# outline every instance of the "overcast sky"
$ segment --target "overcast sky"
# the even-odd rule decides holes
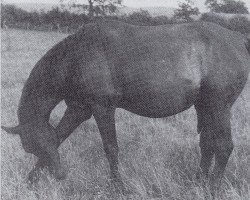
[[[170,7],[178,7],[178,2],[182,2],[185,0],[123,0],[123,5],[131,7],[155,7],[159,6]],[[54,3],[59,3],[59,0],[0,0],[7,3],[14,3],[12,2],[21,3],[26,3],[30,2],[35,3],[51,3],[56,4]],[[194,4],[202,11],[206,10],[205,9],[205,5],[204,4],[205,0],[193,0]],[[245,2],[250,12],[250,0],[241,0]],[[87,0],[77,0],[83,2],[87,2]]]

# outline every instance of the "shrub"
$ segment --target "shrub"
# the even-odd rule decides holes
[[[88,16],[84,14],[78,14],[72,13],[66,10],[62,10],[56,7],[51,10],[47,12],[39,12],[35,11],[31,12],[28,12],[15,6],[16,5],[1,4],[1,16],[2,18],[1,23],[1,27],[7,24],[7,27],[24,29],[47,30],[55,30],[59,31],[65,29],[69,31],[75,31],[84,24],[89,22],[90,20]],[[48,29],[45,27],[49,27]]]
[[[250,22],[246,17],[242,16],[238,16],[231,18],[229,21],[229,23],[228,28],[235,31],[241,32],[243,34],[249,34],[250,32]]]
[[[138,25],[150,25],[151,23],[152,18],[148,11],[143,10],[141,9],[140,11],[136,12],[133,13],[128,16],[125,16],[123,17],[127,23]]]
[[[200,20],[204,21],[211,22],[215,23],[226,28],[228,28],[228,24],[227,20],[222,17],[220,17],[220,16],[207,13],[205,13],[201,16]]]
[[[201,16],[200,20],[204,21],[211,22],[218,24],[224,27],[234,31],[237,31],[243,34],[249,34],[250,32],[250,21],[246,18],[248,17],[243,16],[235,15],[237,16],[227,19],[220,16],[207,13],[206,13]]]
[[[170,19],[166,16],[157,16],[151,19],[151,24],[153,25],[157,25],[170,24],[174,23],[173,19]]]

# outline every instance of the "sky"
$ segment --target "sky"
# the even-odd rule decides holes
[[[131,7],[159,7],[157,6],[164,7],[171,7],[175,8],[178,7],[178,3],[181,2],[183,2],[183,0],[123,0],[123,5]],[[54,4],[59,3],[59,0],[1,0],[2,2],[9,3],[26,3],[30,2],[35,3],[52,3]],[[197,6],[200,10],[201,11],[205,11],[206,9],[205,5],[204,4],[205,0],[193,0],[195,6]],[[250,11],[250,0],[241,0],[246,3],[246,5]],[[87,2],[87,0],[79,0],[82,2]]]

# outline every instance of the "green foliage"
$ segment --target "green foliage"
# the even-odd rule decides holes
[[[46,13],[45,13],[43,22],[44,21],[47,24],[51,24],[54,26],[58,25],[58,24],[63,27],[68,26],[70,27],[75,24],[79,26],[85,23],[88,23],[89,21],[89,17],[83,14],[77,15],[79,14],[70,13],[70,12],[66,10],[62,11],[57,7]]]
[[[157,17],[153,17],[151,20],[151,25],[157,25],[172,24],[177,22],[172,18],[169,19],[167,16],[156,16]]]
[[[243,14],[247,14],[249,13],[244,1],[238,0],[220,0],[218,3],[218,0],[206,0],[205,4],[212,12],[223,13],[232,13]]]
[[[19,28],[39,30],[45,30],[49,29],[52,30],[67,29],[67,31],[72,31],[78,28],[84,24],[89,22],[90,20],[88,16],[83,14],[78,14],[72,13],[66,10],[62,10],[57,7],[47,12],[28,12],[17,7],[13,5],[7,5],[1,5],[1,28],[5,25],[12,28]]]
[[[224,0],[224,4],[223,4],[220,6],[221,12],[228,13],[234,13],[243,14],[247,14],[249,13],[247,7],[246,7],[244,2],[240,1],[228,0],[226,1]]]
[[[133,13],[128,16],[125,16],[124,18],[126,22],[137,25],[149,25],[151,22],[152,18],[148,11],[143,10],[141,9],[140,11],[136,12]]]
[[[118,19],[126,22],[131,24],[145,26],[153,26],[167,24],[172,24],[177,22],[173,19],[170,19],[166,16],[159,16],[153,17],[148,13],[150,12],[141,9],[140,11],[136,12],[133,13],[127,16],[128,15],[123,16],[120,18],[118,18]]]
[[[244,34],[249,34],[250,32],[250,22],[246,17],[242,16],[237,16],[235,17],[230,19],[229,22],[228,28],[235,31],[238,31]]]
[[[205,3],[205,4],[210,11],[213,12],[217,12],[215,11],[219,9],[218,6],[219,8],[218,0],[206,0]]]
[[[47,12],[28,12],[24,10],[18,8],[13,5],[2,5],[1,10],[2,19],[1,22],[1,27],[8,26],[6,27],[39,30],[48,30],[66,32],[73,32],[83,25],[99,18],[105,17],[106,19],[123,21],[131,24],[140,25],[158,25],[165,24],[174,23],[175,21],[165,16],[161,16],[153,17],[149,14],[149,12],[144,10],[120,17],[115,15],[111,15],[101,16],[101,15],[91,18],[87,15],[83,14],[77,14],[69,11],[69,10],[56,7],[51,10]]]
[[[212,22],[217,24],[226,28],[228,27],[228,23],[223,17],[216,15],[214,15],[209,13],[206,13],[202,14],[202,15],[200,19],[202,21]]]
[[[32,17],[35,20],[38,16],[38,14],[30,13],[23,10],[14,6],[15,5],[5,5],[1,4],[1,14],[2,20],[0,21],[4,22],[13,23],[18,22],[22,22],[26,21],[31,20]]]
[[[79,8],[79,9],[87,12],[89,17],[92,18],[95,16],[102,16],[111,15],[115,13],[117,9],[118,6],[121,6],[122,2],[122,0],[88,0],[88,5],[84,4],[87,1],[83,1],[83,3],[79,3],[79,1],[75,0],[61,0],[62,3],[64,3],[68,2],[70,6],[71,7],[75,8]]]
[[[193,2],[190,0],[185,0],[185,2],[179,4],[179,8],[175,10],[175,13],[174,18],[186,21],[192,21],[194,20],[190,17],[193,15],[198,15],[200,13],[198,8],[197,7],[193,7]]]
[[[205,21],[212,22],[220,25],[231,30],[241,32],[239,33],[246,34],[250,34],[250,22],[246,17],[242,16],[236,16],[229,19],[224,18],[221,16],[206,13],[201,16],[200,20]]]

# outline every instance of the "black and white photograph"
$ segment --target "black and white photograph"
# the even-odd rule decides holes
[[[1,0],[1,200],[250,200],[250,0]]]

